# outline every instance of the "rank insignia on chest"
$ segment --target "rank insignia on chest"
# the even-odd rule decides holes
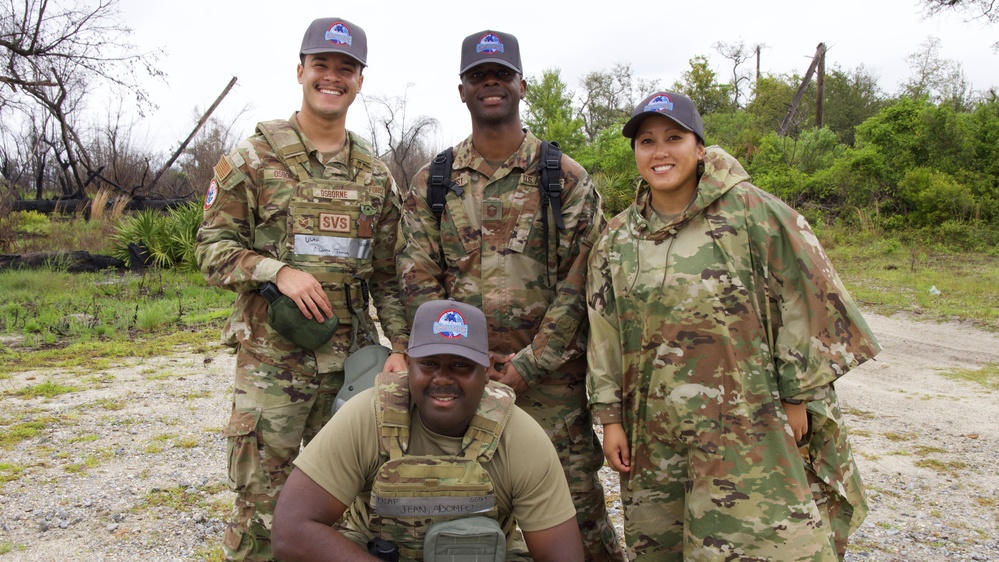
[[[298,227],[304,230],[311,229],[312,222],[309,217],[299,217],[297,220]]]
[[[501,220],[503,216],[503,204],[499,201],[490,201],[484,203],[484,220]]]

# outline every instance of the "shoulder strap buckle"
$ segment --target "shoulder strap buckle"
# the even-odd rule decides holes
[[[554,141],[542,141],[539,168],[539,185],[542,207],[546,208],[550,203],[552,211],[557,230],[565,230],[561,209],[561,169],[560,162],[562,154],[558,143]]]
[[[446,206],[446,193],[449,189],[459,196],[463,195],[463,190],[454,182],[450,180],[453,162],[453,147],[449,147],[435,156],[430,165],[427,196],[427,202],[434,214],[439,226]]]

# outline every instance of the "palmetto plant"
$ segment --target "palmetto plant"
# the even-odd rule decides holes
[[[143,210],[134,216],[123,220],[114,234],[115,246],[112,254],[132,267],[132,261],[144,253],[148,262],[157,267],[168,268],[195,269],[194,247],[198,229],[202,221],[202,203],[195,201],[172,209],[166,214],[150,209]]]

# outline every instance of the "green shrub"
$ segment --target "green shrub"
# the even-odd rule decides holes
[[[18,234],[41,235],[47,235],[50,230],[51,224],[49,219],[46,215],[36,211],[16,211],[11,213],[7,219],[13,231]]]

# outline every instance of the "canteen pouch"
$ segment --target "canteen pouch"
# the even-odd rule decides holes
[[[427,531],[424,541],[423,559],[427,562],[459,561],[464,562],[503,562],[506,558],[506,536],[497,520],[481,516],[475,516],[434,523]]]
[[[391,350],[383,345],[369,345],[349,355],[346,359],[344,365],[345,377],[344,384],[336,399],[334,407],[334,413],[338,411],[350,398],[364,390],[374,386],[377,374],[382,370]]]
[[[339,320],[335,314],[320,323],[305,317],[293,300],[281,293],[273,283],[265,283],[259,290],[260,294],[268,300],[268,320],[271,326],[279,333],[297,345],[310,351],[317,349],[329,341],[339,326]]]

